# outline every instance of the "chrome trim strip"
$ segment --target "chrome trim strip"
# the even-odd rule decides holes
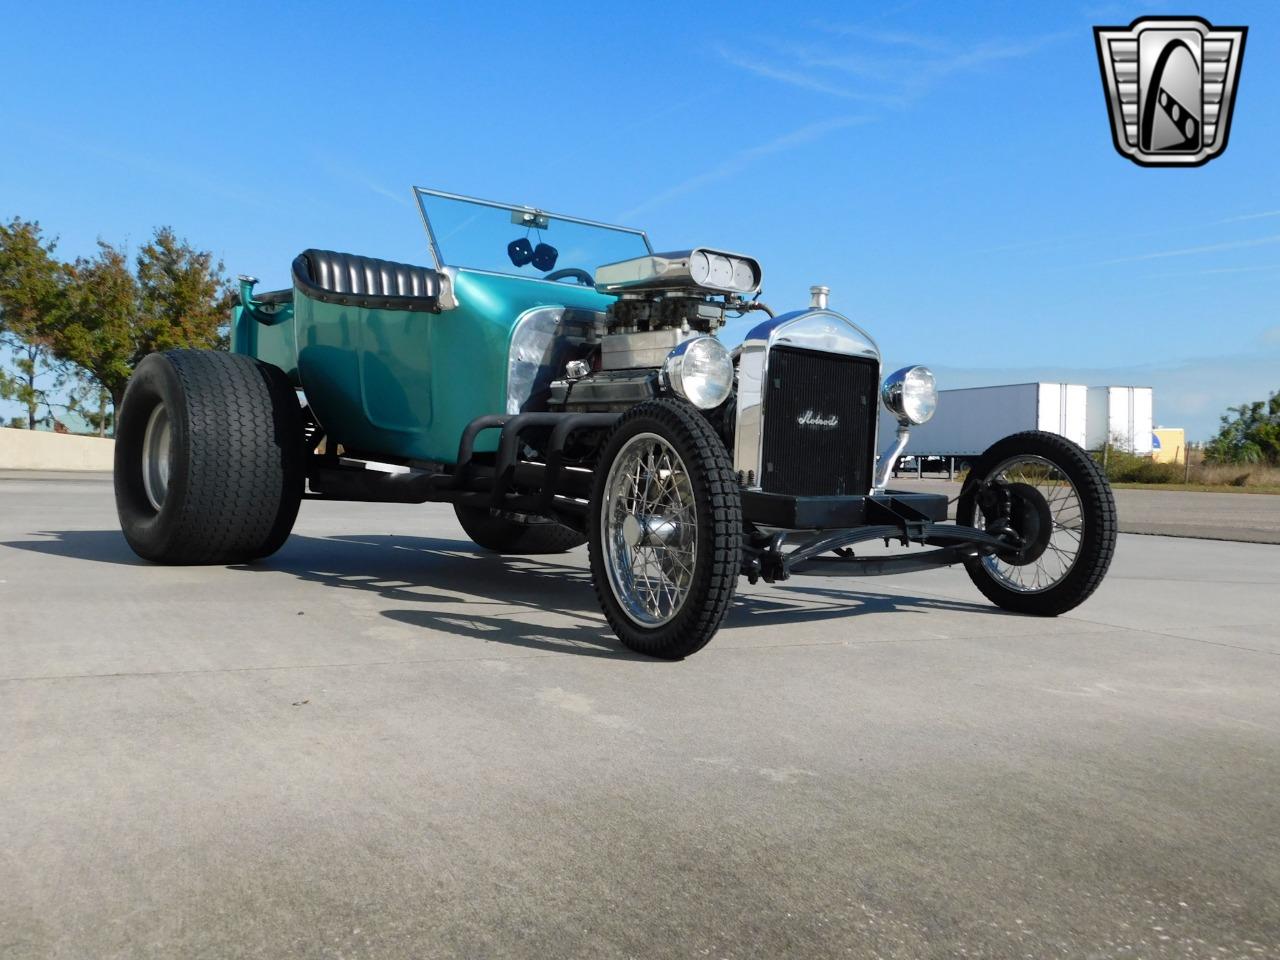
[[[440,269],[441,279],[441,289],[438,300],[442,312],[455,309],[460,305],[456,292],[456,282],[457,268],[447,266]]]
[[[864,330],[846,317],[833,311],[808,309],[785,314],[761,323],[750,331],[739,348],[737,412],[734,442],[734,466],[736,471],[747,478],[746,489],[761,490],[763,442],[764,398],[769,349],[780,344],[816,351],[872,358],[877,361],[877,381],[880,377],[880,351],[873,338]]]
[[[420,188],[414,187],[414,197],[428,238],[429,248],[436,270],[442,270],[445,266],[433,231],[426,213],[425,208],[418,193]]]
[[[910,427],[901,423],[897,429],[895,443],[880,456],[874,479],[873,493],[880,493],[884,492],[893,469],[907,446],[910,434]]]

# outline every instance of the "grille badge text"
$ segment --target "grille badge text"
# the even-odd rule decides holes
[[[829,416],[825,416],[819,413],[817,414],[812,410],[806,410],[802,415],[797,418],[797,423],[801,426],[809,426],[829,429],[837,427],[839,423],[839,417],[834,414]]]

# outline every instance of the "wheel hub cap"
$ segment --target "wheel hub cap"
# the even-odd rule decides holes
[[[153,509],[160,511],[166,498],[169,482],[172,439],[171,420],[162,402],[152,411],[145,430],[142,449],[142,468],[144,491]]]

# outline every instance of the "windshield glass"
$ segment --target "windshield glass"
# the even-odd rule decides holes
[[[415,187],[437,267],[448,265],[538,279],[566,270],[579,270],[593,276],[597,266],[652,253],[646,235],[641,231],[548,213],[531,208],[469,198]]]

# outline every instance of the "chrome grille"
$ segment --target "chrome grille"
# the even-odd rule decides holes
[[[877,416],[878,364],[875,359],[776,346],[769,351],[763,409],[763,442],[760,480],[763,491],[797,496],[866,494],[871,489]]]

